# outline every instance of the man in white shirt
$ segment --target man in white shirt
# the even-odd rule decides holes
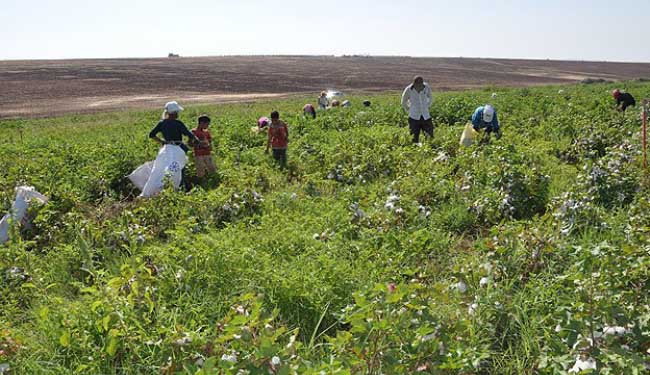
[[[410,131],[413,136],[413,143],[419,143],[419,136],[421,131],[425,132],[428,136],[433,137],[433,124],[429,109],[432,102],[432,97],[431,90],[428,84],[426,84],[421,76],[414,77],[413,83],[406,88],[403,93],[401,103],[405,111],[409,113],[409,127]]]

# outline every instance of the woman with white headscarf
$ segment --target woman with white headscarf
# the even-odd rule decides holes
[[[184,123],[178,120],[179,114],[184,109],[175,101],[166,103],[164,110],[162,119],[150,132],[149,137],[155,140],[161,145],[173,145],[178,146],[186,153],[189,149],[182,139],[184,134],[194,144],[200,144],[201,142],[186,126]],[[191,185],[184,167],[182,170],[182,182],[186,190],[190,189]],[[162,133],[164,139],[159,138],[158,133]]]
[[[173,144],[180,147],[186,152],[190,149],[182,142],[182,136],[185,135],[192,141],[199,143],[199,141],[189,130],[184,123],[178,120],[179,114],[184,109],[176,101],[166,103],[164,109],[163,118],[151,131],[149,135],[150,138],[155,140],[162,145],[169,144]],[[164,140],[158,137],[158,133],[162,133]]]

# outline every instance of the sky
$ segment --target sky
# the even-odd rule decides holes
[[[0,38],[3,42],[0,60],[29,59],[160,57],[172,52],[185,56],[248,55],[335,55],[352,54],[451,57],[485,57],[650,62],[650,45],[644,38],[650,16],[650,0],[519,0],[452,0],[323,0],[319,1],[281,0],[103,0],[2,0],[0,7]]]

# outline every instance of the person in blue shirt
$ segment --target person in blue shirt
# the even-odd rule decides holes
[[[474,130],[479,131],[484,128],[486,136],[488,140],[491,133],[495,133],[497,139],[501,138],[501,131],[499,125],[498,117],[496,111],[493,106],[488,104],[488,105],[478,107],[474,112],[472,116],[472,123]]]

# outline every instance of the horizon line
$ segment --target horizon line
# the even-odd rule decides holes
[[[94,57],[36,58],[32,59],[28,58],[6,59],[0,58],[0,63],[5,62],[36,62],[41,61],[45,62],[50,61],[78,61],[83,60],[87,61],[98,60],[173,60],[189,59],[210,58],[228,58],[253,57],[266,58],[270,57],[319,58],[397,58],[420,59],[460,59],[483,60],[510,60],[566,62],[601,63],[630,64],[650,64],[650,61],[628,61],[606,60],[573,59],[563,58],[545,58],[523,57],[487,57],[465,56],[423,56],[401,55],[382,55],[360,54],[224,54],[222,55],[178,55],[174,57],[166,56],[126,57]]]

